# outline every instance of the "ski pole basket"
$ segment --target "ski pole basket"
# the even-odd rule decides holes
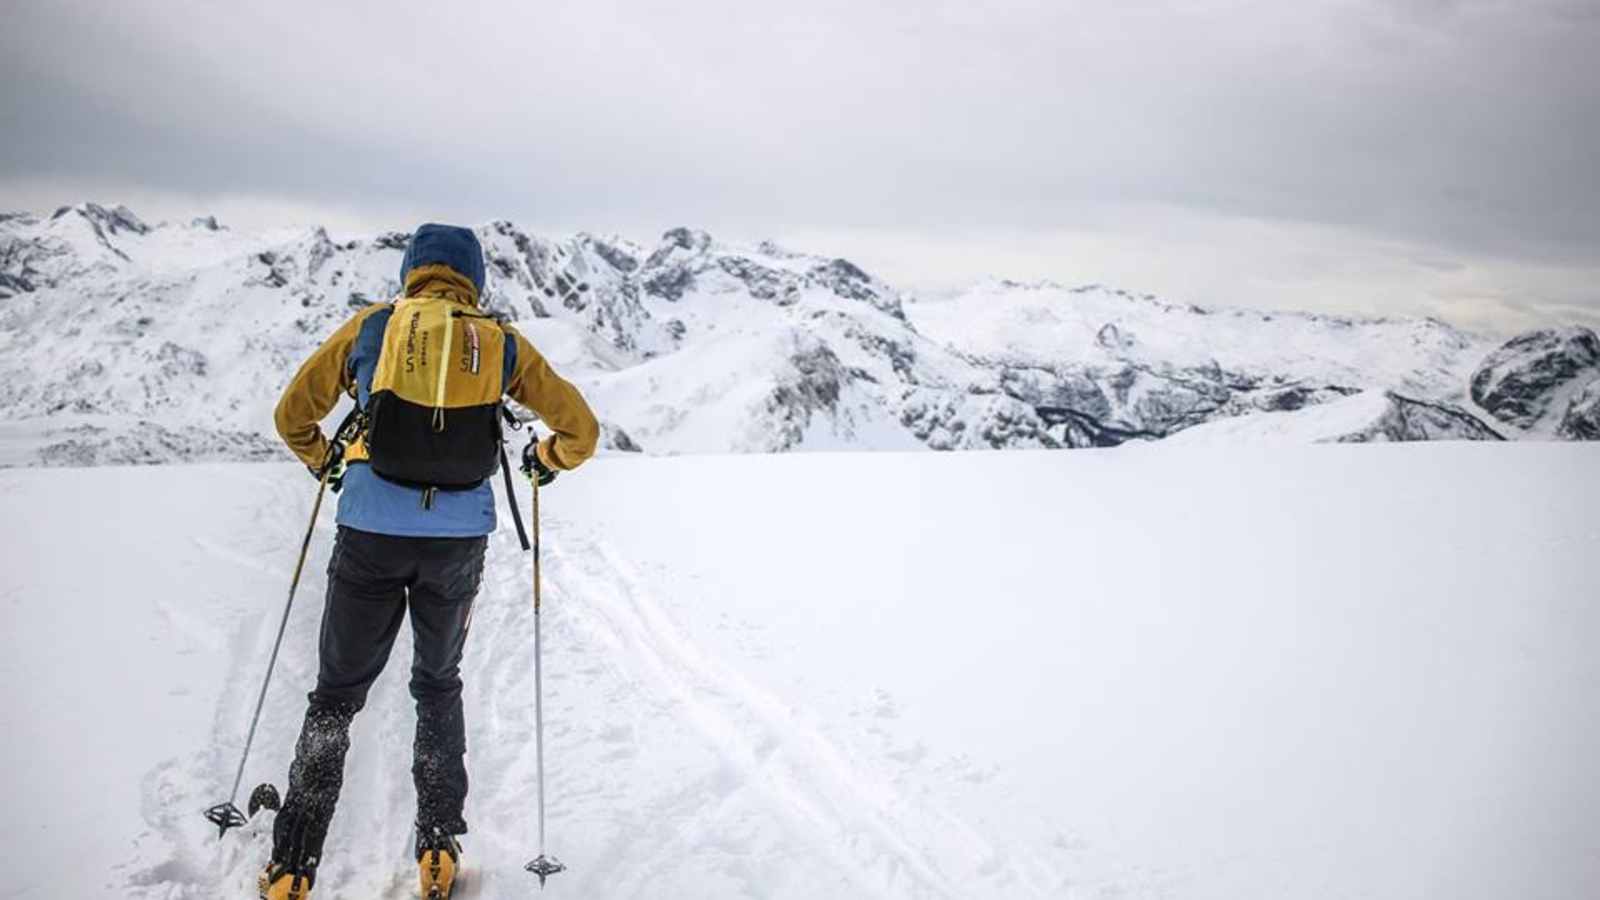
[[[243,813],[232,801],[213,806],[206,810],[204,814],[206,819],[219,828],[219,838],[223,836],[229,829],[245,825],[248,821]]]
[[[541,890],[544,886],[545,881],[549,876],[565,870],[565,866],[553,857],[542,854],[525,866],[525,870],[538,876],[540,882]]]

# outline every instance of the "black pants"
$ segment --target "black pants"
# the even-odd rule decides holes
[[[313,869],[320,861],[324,839],[341,789],[351,721],[364,704],[371,685],[383,669],[409,606],[415,646],[410,685],[418,714],[412,767],[418,801],[417,824],[449,835],[467,832],[461,812],[467,791],[464,724],[459,671],[473,603],[481,581],[486,538],[415,538],[381,535],[340,527],[328,570],[329,580],[319,645],[319,673],[296,749],[283,806],[275,820],[273,861]]]

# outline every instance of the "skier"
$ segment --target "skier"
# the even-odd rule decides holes
[[[472,230],[426,223],[413,234],[401,265],[402,298],[361,309],[313,353],[286,388],[274,413],[278,433],[300,460],[341,495],[319,642],[319,668],[290,771],[288,789],[274,825],[272,857],[258,881],[263,900],[307,900],[322,858],[324,841],[340,790],[351,722],[385,663],[408,609],[415,642],[410,684],[417,716],[412,769],[417,797],[415,849],[423,898],[447,898],[460,864],[467,780],[460,663],[484,564],[487,535],[495,529],[494,495],[488,479],[500,454],[501,394],[535,411],[554,434],[542,443],[531,439],[523,453],[523,472],[543,485],[592,456],[600,429],[579,391],[556,374],[522,334],[477,310],[486,275],[482,250]],[[355,397],[361,414],[353,435],[326,439],[319,425],[344,392]]]

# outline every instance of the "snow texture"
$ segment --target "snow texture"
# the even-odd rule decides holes
[[[1447,404],[1424,402],[1385,391],[1372,391],[1291,412],[1269,412],[1220,420],[1192,428],[1168,439],[1183,445],[1217,444],[1272,444],[1396,442],[1443,440],[1503,441],[1502,435],[1466,410]]]
[[[871,449],[1018,449],[1103,446],[1162,438],[1207,422],[1314,407],[1366,392],[1387,392],[1478,418],[1497,409],[1514,420],[1506,436],[1551,438],[1588,435],[1581,423],[1560,429],[1561,412],[1584,385],[1552,390],[1520,352],[1490,356],[1495,344],[1432,319],[1362,319],[1185,306],[1106,287],[987,281],[947,297],[911,297],[844,259],[798,253],[768,242],[740,246],[688,228],[669,229],[653,248],[591,233],[550,240],[500,220],[476,228],[487,252],[487,307],[515,323],[591,400],[605,424],[605,448],[654,454]],[[148,225],[127,209],[81,204],[48,215],[0,215],[0,465],[87,464],[280,457],[269,414],[282,387],[311,349],[356,309],[393,296],[406,232],[336,238],[320,227],[246,236],[209,219]],[[1553,410],[1546,425],[1524,430],[1522,410]]]
[[[1591,444],[1434,444],[1380,447],[1180,447],[1161,443],[1130,450],[1065,453],[604,457],[546,492],[546,677],[549,754],[549,849],[571,866],[545,889],[547,897],[842,898],[1413,898],[1574,900],[1600,883],[1596,632],[1600,449]],[[199,812],[226,797],[311,501],[311,481],[293,464],[0,471],[9,565],[0,570],[9,652],[0,657],[8,747],[0,837],[30,858],[7,875],[8,897],[247,898],[268,848],[269,814],[219,841]],[[536,890],[521,866],[535,854],[529,563],[505,528],[494,537],[464,666],[472,785],[465,848],[475,898],[528,897]],[[317,895],[320,900],[411,897],[411,705],[404,689],[410,637],[406,633],[360,718]],[[331,526],[325,509],[245,782],[282,782],[312,677]],[[1371,393],[1358,426],[1397,401]]]

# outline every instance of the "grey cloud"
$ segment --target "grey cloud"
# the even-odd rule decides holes
[[[1122,205],[1172,205],[1216,214],[1334,225],[1436,247],[1442,253],[1592,263],[1600,232],[1600,26],[1593,3],[1450,0],[1326,3],[812,2],[803,7],[721,2],[670,5],[610,1],[438,6],[315,4],[298,0],[264,11],[180,3],[22,4],[0,43],[0,76],[15,86],[0,102],[10,141],[0,175],[93,174],[190,189],[207,186],[380,204],[396,197],[468,220],[504,216],[605,228],[676,222],[774,229],[789,226],[1077,228]]]

